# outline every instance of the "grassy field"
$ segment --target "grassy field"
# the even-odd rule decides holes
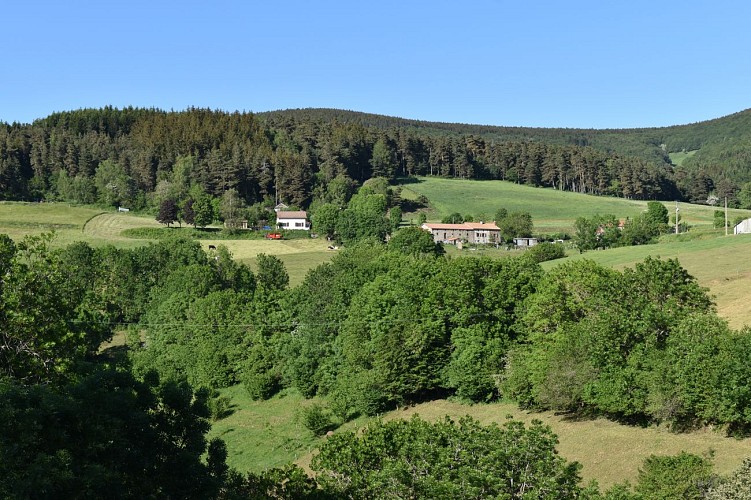
[[[691,150],[693,151],[688,151],[669,153],[669,157],[672,163],[677,166],[681,166],[684,160],[694,155],[699,150]]]
[[[582,474],[586,482],[595,479],[604,488],[625,480],[635,482],[641,462],[651,454],[663,455],[676,454],[683,450],[698,454],[705,454],[714,449],[715,471],[725,475],[739,466],[743,459],[751,455],[751,439],[739,440],[725,437],[720,433],[708,430],[679,434],[657,427],[644,428],[625,426],[604,419],[575,420],[549,412],[532,413],[520,410],[513,404],[502,403],[467,405],[445,400],[439,400],[384,414],[383,419],[408,418],[415,413],[428,420],[439,419],[446,415],[457,418],[468,414],[485,425],[494,422],[502,424],[508,415],[526,422],[537,419],[550,426],[559,438],[558,450],[567,460],[580,462],[583,466]],[[307,470],[315,450],[326,438],[315,438],[301,423],[300,408],[313,401],[307,401],[291,390],[264,402],[251,401],[240,385],[222,391],[233,399],[236,411],[227,418],[215,423],[209,435],[224,438],[228,447],[228,463],[241,471],[257,471],[291,462],[295,462]],[[347,424],[336,432],[356,429],[366,424],[368,420],[361,418]]]
[[[111,244],[122,249],[146,244],[152,240],[133,238],[122,235],[125,230],[139,228],[164,228],[153,217],[131,213],[120,213],[112,210],[106,211],[96,207],[73,206],[63,203],[34,203],[0,202],[0,233],[5,233],[15,240],[19,240],[28,235],[36,235],[54,230],[56,235],[53,245],[64,246],[76,241],[85,241],[94,246]],[[208,250],[208,245],[225,245],[232,253],[235,258],[254,267],[257,254],[264,253],[278,256],[287,268],[292,286],[300,283],[309,269],[330,260],[336,252],[328,250],[329,241],[311,238],[276,241],[264,240],[201,240],[201,245]]]
[[[402,196],[406,199],[416,199],[420,195],[427,196],[431,208],[426,212],[429,220],[437,221],[448,214],[457,212],[491,220],[498,208],[505,208],[510,211],[528,211],[532,216],[536,232],[548,233],[559,232],[572,232],[575,219],[579,217],[590,217],[596,214],[612,214],[619,218],[634,217],[646,210],[647,202],[608,197],[598,197],[546,188],[537,188],[500,181],[478,181],[436,178],[418,178],[418,182],[402,184]],[[715,207],[680,203],[679,207],[682,220],[691,225],[712,226]],[[739,216],[751,217],[751,210],[730,210],[730,221]],[[671,214],[675,211],[675,203],[665,203]],[[405,220],[416,219],[416,213],[404,214]]]

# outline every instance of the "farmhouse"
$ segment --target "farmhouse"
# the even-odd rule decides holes
[[[751,218],[742,221],[734,227],[734,234],[747,234],[751,233]]]
[[[538,244],[538,239],[533,237],[518,237],[513,239],[514,245],[523,248],[530,247],[534,246]]]
[[[307,213],[304,211],[283,211],[281,210],[277,212],[277,226],[279,229],[298,230],[310,230],[310,224],[307,219]]]
[[[453,244],[457,244],[457,242],[465,242],[477,244],[494,244],[500,242],[500,230],[495,223],[486,223],[482,222],[478,223],[467,222],[459,224],[441,224],[425,223],[420,227],[424,230],[431,232],[435,243],[439,242]]]

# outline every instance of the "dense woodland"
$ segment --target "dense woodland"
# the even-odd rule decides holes
[[[544,425],[481,426],[473,421],[374,423],[363,434],[341,433],[325,441],[312,465],[318,475],[314,480],[295,467],[245,475],[227,468],[224,443],[204,438],[211,421],[228,409],[217,389],[241,383],[252,397],[264,400],[287,386],[326,402],[309,407],[304,423],[313,433],[323,433],[358,415],[374,415],[416,401],[449,396],[472,402],[511,398],[524,407],[556,410],[576,415],[601,415],[630,423],[666,422],[679,430],[710,424],[742,436],[751,429],[751,330],[731,331],[717,315],[706,291],[674,260],[648,259],[631,270],[617,271],[579,260],[544,272],[531,254],[503,259],[447,258],[426,232],[405,227],[386,244],[364,238],[309,272],[301,286],[290,289],[286,270],[278,258],[260,254],[256,273],[234,261],[222,246],[209,255],[193,240],[176,238],[134,249],[94,248],[83,242],[51,250],[48,235],[16,242],[0,237],[0,415],[5,423],[0,434],[0,495],[5,496],[93,496],[183,498],[325,497],[444,496],[529,498],[600,498],[597,487],[580,485],[579,466],[556,455],[554,437]],[[653,498],[656,490],[681,487],[682,494],[666,498],[699,498],[734,482],[713,476],[708,458],[685,455],[648,462],[636,490],[620,484],[608,498]],[[101,341],[122,328],[129,330],[127,355],[98,354]],[[456,456],[457,447],[473,451]]]
[[[536,129],[432,123],[333,110],[293,110],[258,114],[191,109],[181,112],[133,108],[117,109],[108,107],[56,113],[30,124],[0,124],[0,196],[6,199],[54,199],[140,208],[157,203],[185,185],[198,185],[207,194],[215,198],[234,188],[246,205],[279,200],[305,209],[315,200],[328,201],[334,196],[330,184],[334,179],[359,185],[369,178],[426,175],[472,179],[500,179],[535,186],[638,199],[706,201],[710,195],[729,198],[731,204],[751,205],[751,184],[739,198],[745,184],[751,181],[751,114],[746,112],[698,124],[655,129],[609,130]],[[678,169],[671,164],[667,153],[699,150]]]

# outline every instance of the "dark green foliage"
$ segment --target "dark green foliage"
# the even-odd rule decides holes
[[[0,239],[0,326],[0,375],[28,382],[58,383],[64,381],[73,375],[83,361],[94,353],[104,339],[111,335],[110,319],[103,311],[103,303],[88,290],[94,278],[91,274],[97,267],[76,268],[79,262],[86,267],[97,263],[90,248],[81,244],[62,254],[48,249],[52,234],[46,234],[38,237],[27,237],[16,245],[6,235]]]
[[[575,231],[574,242],[580,252],[591,250],[653,243],[658,235],[668,230],[666,222],[660,222],[667,219],[667,211],[661,203],[651,202],[651,211],[621,222],[614,215],[596,215],[591,218],[579,217],[575,222]],[[660,206],[664,212],[659,209]]]
[[[389,221],[386,217],[387,209],[387,202],[386,195],[379,193],[374,193],[366,185],[359,192],[351,198],[347,209],[343,210],[338,216],[335,229],[338,239],[347,244],[371,238],[377,241],[382,242],[390,231],[391,226]]]
[[[315,479],[309,477],[303,469],[296,465],[287,465],[280,468],[272,468],[258,474],[248,473],[245,477],[234,471],[230,471],[218,498],[243,500],[250,499],[283,499],[296,500],[337,498],[320,488]]]
[[[0,432],[0,496],[7,498],[45,497],[49,498],[96,497],[125,498],[166,497],[177,498],[210,497],[216,495],[226,469],[220,446],[214,445],[209,449],[208,466],[200,458],[207,449],[208,413],[204,394],[192,392],[186,384],[160,383],[152,376],[144,382],[136,381],[130,374],[105,369],[85,377],[80,381],[56,391],[48,386],[24,386],[6,380],[0,383],[0,416],[4,423]]]
[[[502,219],[496,221],[496,224],[499,228],[504,241],[511,242],[516,237],[532,237],[533,224],[531,215],[527,212],[512,212]]]
[[[166,199],[160,205],[159,212],[156,218],[157,221],[169,227],[170,225],[178,220],[178,209],[177,205],[174,200]]]
[[[334,236],[338,221],[340,211],[340,207],[330,203],[326,203],[316,207],[311,217],[312,225],[312,230],[317,232],[330,238]]]
[[[657,500],[682,499],[704,499],[707,491],[716,480],[712,473],[712,464],[710,460],[682,451],[679,455],[671,456],[658,456],[652,455],[645,460],[643,466],[639,472],[638,483],[635,488],[636,492],[647,498]]]
[[[415,416],[410,421],[398,420],[372,423],[361,433],[342,433],[329,437],[313,460],[312,466],[325,490],[339,496],[362,498],[547,498],[551,499],[574,498],[581,493],[578,463],[567,463],[555,450],[557,438],[537,420],[527,429],[521,422],[509,421],[501,427],[494,424],[486,427],[467,417],[457,422],[447,419],[434,423],[424,421]]]
[[[182,203],[187,189],[197,185],[213,198],[233,189],[250,206],[275,196],[304,208],[314,199],[344,207],[353,183],[361,184],[373,176],[388,179],[418,175],[504,180],[585,193],[643,199],[685,199],[704,202],[711,192],[735,204],[735,195],[748,180],[749,115],[748,111],[717,120],[679,127],[622,131],[608,130],[537,129],[430,123],[334,110],[294,110],[260,114],[222,112],[193,108],[180,112],[128,108],[120,110],[111,107],[55,113],[30,125],[0,126],[0,192],[4,199],[59,198],[69,201],[138,207],[162,184]],[[673,168],[667,153],[699,149],[678,168]]]
[[[395,404],[417,397],[440,386],[440,373],[448,354],[446,332],[439,323],[422,313],[421,298],[426,294],[425,285],[435,270],[431,260],[415,260],[391,254],[393,262],[388,271],[363,286],[351,302],[349,314],[342,327],[337,340],[341,347],[342,357],[338,390],[352,393],[353,407],[362,410],[375,399],[387,404]],[[380,395],[373,399],[371,391],[375,391]],[[362,384],[353,384],[353,380],[360,380]],[[418,323],[414,318],[423,318]]]
[[[623,225],[621,232],[620,243],[625,246],[630,246],[654,243],[655,239],[661,232],[665,232],[667,224],[656,224],[651,221],[647,214],[643,214],[632,219],[627,219]]]
[[[464,216],[457,212],[456,212],[443,217],[441,221],[442,223],[447,224],[459,224],[465,222]]]
[[[256,261],[257,270],[256,274],[258,285],[268,292],[285,290],[289,284],[289,276],[283,263],[279,258],[273,255],[257,254]]]
[[[706,293],[675,259],[665,261],[649,258],[632,269],[627,269],[622,273],[606,269],[586,260],[562,264],[547,274],[527,302],[523,321],[530,343],[520,347],[510,356],[503,390],[524,404],[566,411],[596,411],[623,417],[645,417],[683,425],[698,418],[702,422],[740,423],[739,416],[721,417],[715,412],[723,406],[718,390],[719,367],[728,365],[720,353],[728,334],[720,321],[711,321],[713,305]]]
[[[713,216],[713,227],[716,228],[724,228],[725,226],[725,211],[723,210],[715,210]]]
[[[194,227],[199,227],[203,228],[212,223],[215,217],[214,205],[211,203],[211,199],[207,196],[201,196],[195,200],[192,206],[194,213],[193,223]]]
[[[651,225],[659,227],[663,233],[666,230],[669,219],[669,213],[667,207],[662,203],[654,201],[649,201],[647,204],[647,209],[646,216]]]
[[[233,411],[230,397],[221,395],[219,392],[214,390],[210,392],[210,397],[207,402],[211,420],[214,422],[225,418],[232,414]]]
[[[334,418],[330,411],[320,404],[315,403],[301,408],[301,416],[304,426],[316,436],[321,436],[337,428],[338,426],[334,419]]]
[[[528,253],[534,261],[540,263],[565,257],[565,250],[562,244],[546,242],[542,242],[529,249]]]
[[[395,232],[390,238],[387,246],[389,250],[394,250],[406,254],[416,256],[439,256],[444,254],[445,252],[442,244],[434,242],[432,234],[418,227],[413,226],[402,228]]]

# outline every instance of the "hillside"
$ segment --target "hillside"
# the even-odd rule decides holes
[[[331,109],[299,109],[261,113],[257,115],[273,122],[289,120],[339,121],[357,123],[365,126],[383,129],[398,128],[418,130],[430,135],[474,135],[488,140],[517,142],[530,141],[563,145],[590,146],[598,150],[632,156],[637,156],[649,161],[672,164],[671,155],[689,152],[697,154],[686,162],[686,167],[703,168],[713,165],[714,173],[741,182],[751,181],[751,108],[727,116],[696,123],[653,128],[615,129],[531,128],[430,122]]]
[[[703,123],[651,129],[596,130],[520,128],[426,122],[337,110],[309,109],[259,113],[233,113],[192,108],[179,112],[150,109],[108,107],[56,113],[31,124],[0,124],[0,197],[7,200],[43,200],[155,209],[166,197],[181,205],[190,197],[206,194],[217,199],[232,191],[241,206],[275,205],[275,199],[302,208],[351,195],[354,189],[370,178],[424,176],[451,179],[506,180],[523,185],[640,200],[677,200],[703,203],[711,196],[726,198],[731,206],[751,208],[751,191],[748,156],[751,114],[747,111]]]

